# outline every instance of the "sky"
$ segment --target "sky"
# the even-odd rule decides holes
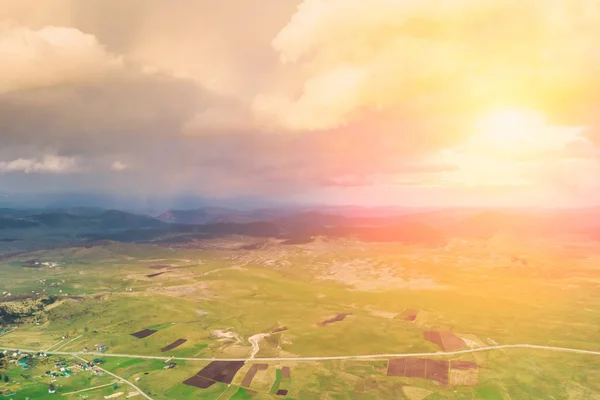
[[[153,0],[0,0],[0,193],[94,193],[157,197],[198,196],[215,199],[258,198],[281,201],[376,205],[439,206],[476,205],[578,206],[600,204],[600,25],[600,0],[180,0],[176,2]]]

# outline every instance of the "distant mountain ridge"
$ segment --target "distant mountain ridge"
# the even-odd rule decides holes
[[[116,210],[112,210],[89,213],[90,212],[73,214],[67,211],[55,211],[38,213],[39,209],[34,213],[23,213],[12,216],[5,216],[0,218],[0,229],[24,229],[37,227],[41,228],[60,229],[88,230],[90,229],[111,230],[141,228],[154,228],[166,225],[163,222],[151,217],[133,214]]]
[[[412,210],[401,208],[381,208],[373,209],[352,206],[340,208],[329,207],[319,210],[313,208],[301,209],[262,209],[246,211],[222,207],[208,207],[192,210],[168,210],[155,217],[116,210],[106,210],[90,207],[81,207],[52,210],[28,210],[0,209],[0,231],[37,229],[44,230],[49,234],[54,230],[74,233],[82,239],[136,241],[170,240],[223,235],[237,235],[278,238],[290,243],[304,243],[317,236],[340,237],[353,237],[365,241],[393,241],[409,243],[442,243],[449,238],[490,238],[500,233],[510,233],[516,235],[547,235],[578,234],[600,239],[600,209],[556,210],[490,210],[482,209]]]

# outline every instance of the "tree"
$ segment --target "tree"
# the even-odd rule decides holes
[[[9,382],[9,378],[8,375],[5,375],[4,380],[5,383],[8,383]]]

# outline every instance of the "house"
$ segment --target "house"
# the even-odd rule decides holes
[[[107,350],[107,346],[105,345],[97,345],[96,348],[97,351],[100,352],[105,352]]]
[[[54,394],[56,392],[56,388],[52,383],[49,387],[48,391],[50,394]]]

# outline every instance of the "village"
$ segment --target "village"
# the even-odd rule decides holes
[[[89,361],[79,357],[72,357],[71,359],[67,356],[44,351],[32,352],[17,350],[2,350],[0,354],[0,396],[5,397],[13,396],[18,391],[23,388],[24,384],[31,382],[32,376],[43,381],[46,386],[48,395],[58,393],[71,377],[76,376],[80,378],[80,374],[86,374],[90,376],[103,377],[108,373],[101,367],[106,361],[102,358],[96,357]],[[121,379],[112,379],[110,383],[105,384],[100,387],[111,386],[115,393],[104,397],[111,398],[120,396],[122,392],[116,392],[122,383]],[[178,365],[167,358],[164,362],[164,369],[173,369]],[[108,347],[102,344],[95,345],[95,351],[101,353],[106,351]],[[82,348],[81,355],[88,353],[89,348]],[[127,397],[133,397],[139,393],[131,391]]]

